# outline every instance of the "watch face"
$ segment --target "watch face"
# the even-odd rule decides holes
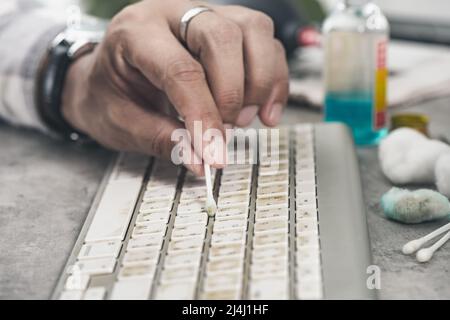
[[[83,41],[90,42],[100,42],[103,37],[108,24],[106,20],[99,19],[86,16],[82,16],[82,17],[77,23],[73,24],[68,24],[68,27],[66,31],[66,39],[71,42]]]

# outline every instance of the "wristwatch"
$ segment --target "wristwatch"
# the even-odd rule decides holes
[[[78,131],[69,124],[64,118],[61,111],[62,99],[62,94],[68,69],[73,61],[85,54],[91,52],[103,37],[103,29],[97,23],[95,26],[74,28],[70,27],[61,33],[57,35],[50,45],[46,59],[39,73],[38,77],[37,92],[36,91],[38,108],[41,118],[48,127],[62,137],[69,140],[75,141],[87,139],[87,136]]]

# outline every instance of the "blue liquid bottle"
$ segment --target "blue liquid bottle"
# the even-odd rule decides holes
[[[362,0],[342,0],[331,15],[325,21],[323,27],[325,54],[324,72],[325,82],[325,121],[336,121],[346,123],[352,130],[356,144],[361,145],[375,145],[387,133],[386,122],[386,101],[388,72],[386,64],[386,56],[389,28],[387,20],[378,7],[370,2]]]

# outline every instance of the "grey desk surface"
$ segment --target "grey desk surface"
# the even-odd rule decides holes
[[[89,207],[112,153],[98,147],[77,146],[55,141],[34,132],[12,128],[0,123],[0,299],[45,299],[49,298],[85,218]],[[381,289],[378,296],[387,299],[426,299],[450,298],[450,244],[442,248],[429,264],[418,264],[413,258],[402,255],[400,249],[406,241],[420,236],[443,224],[439,222],[410,226],[389,221],[382,217],[379,204],[380,196],[390,188],[390,184],[383,176],[378,165],[376,148],[358,149],[365,196],[374,263],[381,268]],[[433,135],[449,134],[450,112],[450,99],[441,99],[410,108],[393,111],[414,110],[430,114],[432,121],[431,129]],[[286,112],[284,118],[285,123],[308,122],[320,121],[321,116],[317,112],[290,106]]]

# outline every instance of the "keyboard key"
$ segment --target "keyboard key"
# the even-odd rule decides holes
[[[264,220],[260,220],[256,221],[255,226],[255,234],[262,232],[271,231],[282,229],[288,231],[288,221],[284,219],[266,219]]]
[[[198,249],[191,250],[175,251],[169,251],[165,259],[165,265],[168,266],[182,265],[193,264],[198,264],[200,261],[201,256],[202,248],[198,248]]]
[[[207,265],[207,274],[211,273],[227,271],[232,270],[242,270],[243,266],[243,261],[242,256],[237,255],[239,256],[229,256],[225,258],[210,260]]]
[[[177,209],[177,215],[184,215],[194,213],[198,213],[205,212],[205,201],[197,200],[193,200],[189,202],[187,202],[182,204],[180,203]]]
[[[222,170],[222,174],[225,175],[227,175],[237,173],[244,173],[251,174],[253,167],[251,164],[245,164],[241,165],[235,164],[237,165],[230,165],[226,167]]]
[[[215,221],[218,222],[223,222],[229,220],[234,220],[247,221],[248,217],[248,214],[240,214],[242,215],[228,216],[221,216],[217,217],[216,215]]]
[[[171,211],[173,203],[172,199],[168,200],[167,199],[165,200],[149,202],[144,202],[142,203],[140,208],[139,209],[139,213],[150,213],[163,212],[161,211],[167,212]]]
[[[113,256],[112,258],[101,258],[77,261],[73,266],[69,268],[69,273],[76,274],[76,272],[80,272],[82,274],[94,275],[109,274],[113,273],[115,268],[116,260]]]
[[[155,265],[159,257],[160,250],[153,247],[154,248],[143,248],[139,250],[134,250],[126,252],[124,256],[122,264],[125,266],[129,266],[136,265],[149,262],[150,261],[154,261]]]
[[[120,280],[128,279],[133,278],[148,278],[152,279],[154,275],[156,268],[156,263],[150,262],[149,263],[143,264],[130,265],[122,267],[119,273],[118,278]]]
[[[307,181],[315,181],[315,171],[313,170],[300,170],[296,172],[296,181],[297,183]]]
[[[288,259],[271,258],[269,259],[259,260],[258,262],[251,265],[251,274],[252,278],[265,277],[268,275],[279,275],[281,274],[287,276],[288,272]]]
[[[158,286],[155,298],[159,300],[190,300],[194,299],[196,285],[196,281],[189,281],[185,282],[177,282],[161,284]]]
[[[288,253],[287,246],[283,245],[276,244],[274,245],[261,246],[253,249],[252,256],[252,260],[254,263],[258,263],[257,261],[259,260],[277,258],[281,260],[282,259],[287,259],[288,255]]]
[[[191,265],[183,265],[179,266],[171,267],[166,266],[162,272],[161,277],[161,283],[164,283],[176,281],[180,281],[180,279],[196,281],[198,274],[199,270],[199,266],[200,260],[198,263]]]
[[[177,216],[175,220],[174,225],[176,227],[193,224],[198,225],[206,226],[208,222],[208,215],[207,215],[203,213],[195,213],[190,215],[182,216]]]
[[[297,222],[299,219],[312,218],[317,218],[317,207],[314,203],[314,205],[299,206],[297,209],[296,216]]]
[[[203,292],[202,295],[202,299],[209,300],[237,300],[241,299],[241,291],[240,287],[233,288],[231,287],[229,288],[221,288]]]
[[[65,289],[68,290],[84,290],[88,287],[90,280],[90,276],[85,274],[75,273],[74,273],[67,278],[65,285]]]
[[[289,167],[288,163],[278,164],[273,162],[270,166],[266,166],[262,168],[260,168],[259,172],[259,176],[271,176],[283,174],[288,174],[289,172]]]
[[[161,200],[165,199],[169,200],[173,200],[174,197],[176,192],[176,188],[175,186],[163,187],[158,187],[152,186],[154,187],[147,188],[145,192],[144,191],[143,200],[145,202],[151,202],[157,200]]]
[[[152,279],[150,277],[144,278],[129,278],[122,280],[117,281],[114,285],[111,295],[111,300],[145,300],[149,298],[152,283]]]
[[[146,223],[142,223],[134,227],[132,235],[133,237],[151,234],[165,234],[167,226],[165,222],[148,222]]]
[[[302,194],[298,194],[296,200],[298,208],[300,206],[305,206],[316,205],[316,197],[315,193],[300,193]]]
[[[105,288],[103,287],[93,287],[88,289],[87,289],[83,297],[83,300],[103,300],[105,296],[106,292]]]
[[[281,175],[269,176],[262,176],[258,178],[258,186],[268,186],[273,185],[277,183],[284,182],[282,183],[288,184],[289,182],[289,175],[287,174],[279,174]]]
[[[273,232],[259,233],[254,235],[253,246],[255,247],[278,243],[281,244],[286,244],[287,246],[288,240],[288,236],[287,232],[283,229],[280,229]]]
[[[167,224],[169,221],[170,217],[170,213],[171,212],[168,211],[164,212],[146,213],[142,213],[138,214],[136,221],[136,225],[140,225],[145,224],[148,222],[163,223]]]
[[[214,232],[221,230],[238,229],[243,230],[247,230],[247,220],[245,219],[231,219],[229,220],[225,220],[215,221],[214,226]]]
[[[206,291],[215,290],[213,289],[218,289],[225,286],[239,286],[242,282],[242,273],[239,269],[239,271],[232,271],[220,272],[212,274],[207,274],[204,285]]]
[[[268,156],[264,156],[260,157],[260,164],[264,166],[269,166],[277,163],[278,164],[288,163],[289,161],[289,155],[287,154],[277,154],[279,155]]]
[[[84,244],[80,250],[80,252],[77,258],[79,260],[94,258],[113,257],[117,258],[119,254],[122,245],[120,241],[108,241],[104,242],[101,242],[88,244]]]
[[[129,153],[122,153],[117,159],[115,168],[111,174],[110,182],[121,182],[129,180],[138,180],[142,178],[150,162],[148,157],[139,154]]]
[[[250,181],[245,181],[247,182],[239,182],[234,184],[222,185],[219,190],[219,195],[222,196],[226,196],[230,194],[249,193],[250,191]]]
[[[276,208],[261,209],[256,211],[255,216],[256,221],[267,219],[276,218],[285,219],[287,220],[289,215],[289,211],[287,207],[274,207]]]
[[[297,234],[310,233],[312,232],[317,233],[318,231],[318,224],[317,219],[313,218],[309,218],[311,219],[302,219],[298,221],[297,222],[296,226],[297,232]]]
[[[307,247],[297,247],[296,258],[296,264],[298,265],[304,263],[319,263],[320,265],[320,248],[318,247],[311,246]]]
[[[161,248],[163,239],[163,235],[161,234],[149,234],[151,235],[147,235],[141,236],[137,238],[131,238],[128,243],[126,250],[129,251],[138,250],[142,248],[146,248],[153,247],[159,249]]]
[[[181,193],[180,200],[181,202],[189,200],[204,198],[205,198],[206,194],[206,190],[204,185],[201,186],[203,187],[190,189],[186,188],[183,188],[183,192]]]
[[[312,247],[319,247],[319,240],[317,232],[304,232],[299,234],[298,233],[296,240],[297,244],[297,248]]]
[[[250,198],[249,194],[242,194],[240,195],[220,196],[217,204],[220,209],[239,206],[248,206],[249,204]]]
[[[203,246],[203,241],[204,241],[203,237],[188,237],[190,238],[185,238],[181,239],[171,240],[169,244],[169,250],[184,250],[189,249],[202,248]]]
[[[86,236],[85,241],[86,243],[105,240],[123,240],[125,236],[137,199],[141,186],[142,178],[138,179],[129,179],[118,182],[112,182],[107,185]]]
[[[315,164],[313,160],[314,159],[298,159],[300,160],[296,161],[295,167],[297,172],[303,170],[309,170],[314,171],[315,169]]]
[[[316,280],[304,281],[303,281],[297,284],[297,298],[301,300],[313,300],[322,299],[323,297],[322,283],[320,279],[314,279]]]
[[[206,231],[205,225],[201,225],[191,224],[190,225],[178,226],[173,229],[172,234],[172,239],[182,238],[186,237],[195,236],[201,236],[203,237]]]
[[[211,260],[232,255],[238,255],[243,256],[245,251],[245,247],[244,244],[237,242],[239,243],[223,244],[217,244],[210,247],[209,253],[209,257]]]
[[[229,184],[240,183],[250,181],[251,177],[251,172],[238,172],[236,173],[226,174],[222,176],[221,180],[221,184],[224,185]]]
[[[287,198],[289,191],[289,187],[287,184],[283,183],[284,184],[269,186],[262,186],[258,187],[257,192],[257,197],[259,198],[275,196],[286,196]]]
[[[248,206],[238,206],[240,207],[224,208],[219,208],[216,214],[216,219],[219,219],[227,217],[232,217],[246,215],[247,217],[249,209]]]
[[[171,187],[177,184],[177,177],[174,175],[170,176],[159,176],[151,177],[150,181],[148,183],[147,188],[153,188],[160,187],[158,188],[167,187]]]
[[[273,208],[286,207],[286,209],[289,205],[289,200],[286,194],[282,196],[273,196],[262,198],[258,198],[256,202],[256,210],[259,210],[267,208]]]
[[[211,241],[212,244],[226,243],[239,242],[244,243],[246,239],[246,232],[244,231],[232,231],[224,230],[226,231],[221,230],[213,233]]]
[[[268,277],[270,278],[253,280],[250,283],[250,299],[263,300],[284,300],[289,298],[288,282],[286,277]]]
[[[59,299],[60,300],[81,300],[83,296],[83,291],[79,290],[71,290],[69,291],[63,291],[60,296]]]

